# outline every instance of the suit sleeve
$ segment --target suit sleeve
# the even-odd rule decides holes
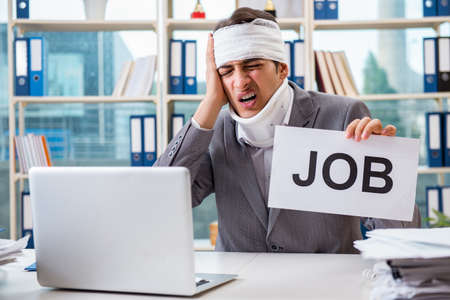
[[[214,185],[211,159],[208,148],[214,132],[213,130],[207,131],[196,128],[189,120],[186,124],[171,141],[163,154],[159,157],[154,166],[181,166],[189,168],[191,179],[192,203],[193,207],[199,205],[203,200],[206,197],[214,191]]]
[[[421,221],[420,212],[416,204],[414,208],[413,218],[411,222],[391,220],[385,219],[365,218],[361,218],[362,224],[369,230],[377,229],[382,228],[417,228],[421,226]],[[349,105],[344,123],[343,130],[355,119],[361,119],[367,116],[370,117],[370,112],[367,107],[364,103],[360,101],[356,101]]]
[[[370,111],[369,110],[365,104],[361,101],[354,101],[348,105],[348,107],[346,115],[343,126],[343,130],[345,131],[347,127],[353,120],[357,119],[361,119],[365,117],[371,117]]]

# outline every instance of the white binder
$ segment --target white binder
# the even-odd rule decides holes
[[[437,217],[433,211],[434,210],[439,211],[439,188],[437,187],[435,188],[428,188],[427,191],[427,213],[429,218],[435,218]]]
[[[442,192],[442,201],[441,203],[442,213],[448,217],[450,217],[450,186],[445,186],[441,188]]]

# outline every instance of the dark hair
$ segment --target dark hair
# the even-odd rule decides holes
[[[258,18],[266,19],[277,23],[276,19],[269,13],[262,10],[258,10],[246,7],[242,7],[235,10],[232,15],[228,18],[220,21],[215,25],[214,32],[221,28],[232,25],[238,24],[249,23]]]
[[[214,28],[214,32],[221,28],[237,24],[249,23],[258,18],[265,19],[272,21],[278,24],[275,17],[266,11],[253,9],[248,7],[243,7],[236,9],[230,17],[226,19],[219,21]],[[279,62],[277,61],[273,61],[276,68],[276,72],[278,72]]]

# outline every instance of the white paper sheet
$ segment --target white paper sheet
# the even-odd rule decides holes
[[[416,188],[419,150],[419,139],[392,137],[372,136],[367,140],[359,142],[344,137],[345,132],[292,127],[276,126],[268,206],[271,207],[328,213],[372,217],[407,221],[411,221],[413,216]],[[353,160],[356,165],[356,177],[353,184],[345,189],[338,190],[327,185],[323,172],[324,162],[335,153],[341,153]],[[363,178],[365,158],[376,157],[389,160],[392,165],[392,171],[385,175],[392,180],[392,187],[387,193],[380,193],[363,191]],[[338,159],[331,162],[328,174],[331,181],[339,185],[351,180],[350,163],[343,159]],[[298,174],[298,178],[307,182],[309,171],[311,151],[317,152],[317,161],[314,180],[309,186],[301,186],[295,183],[294,174]],[[372,176],[369,180],[369,186],[378,190],[384,187],[389,180]],[[384,164],[371,163],[371,171],[383,172],[386,168]]]

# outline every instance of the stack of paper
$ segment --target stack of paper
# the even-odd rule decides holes
[[[367,233],[368,239],[354,242],[354,246],[361,251],[363,257],[367,259],[373,259],[380,260],[374,266],[373,273],[374,277],[373,288],[371,296],[372,300],[382,299],[450,299],[450,228],[435,228],[431,229],[378,229]]]
[[[21,254],[22,249],[26,248],[28,241],[29,237],[28,235],[16,241],[4,239],[0,239],[0,264],[8,263],[9,262],[14,260],[17,256]]]

